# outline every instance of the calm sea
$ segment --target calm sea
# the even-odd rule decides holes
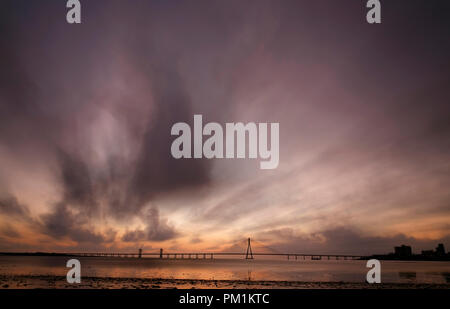
[[[82,276],[91,277],[154,278],[181,279],[243,280],[274,280],[312,282],[364,282],[368,268],[366,268],[366,261],[324,260],[315,261],[307,260],[267,260],[263,259],[247,260],[243,259],[183,260],[122,258],[80,257]],[[450,283],[450,262],[385,261],[381,261],[381,278],[383,283]],[[32,256],[26,257],[0,256],[0,275],[61,275],[65,276],[68,270],[66,263],[69,258],[63,257],[38,257]]]

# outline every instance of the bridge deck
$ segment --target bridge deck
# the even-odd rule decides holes
[[[150,257],[153,256],[163,258],[179,258],[183,259],[212,258],[215,256],[238,256],[247,257],[246,253],[238,252],[165,252],[161,254],[157,252],[151,253],[120,253],[100,252],[94,253],[90,252],[88,253],[63,253],[66,255],[80,256],[101,257],[133,257],[146,256]],[[276,256],[285,257],[289,259],[294,258],[302,257],[304,258],[309,257],[312,259],[333,258],[337,259],[341,258],[346,259],[358,259],[363,258],[366,256],[358,255],[328,254],[312,254],[290,253],[253,253],[253,256]]]

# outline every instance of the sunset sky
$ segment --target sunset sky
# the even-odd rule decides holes
[[[233,0],[152,1],[82,0],[82,24],[67,24],[65,1],[4,1],[0,2],[0,251],[112,251],[201,250],[244,250],[235,245],[250,237],[279,251],[303,253],[388,253],[394,245],[409,244],[416,251],[435,248],[440,241],[450,248],[450,1],[382,1],[382,25],[367,24],[365,1]],[[193,114],[202,114],[205,122],[280,123],[280,161],[277,170],[261,170],[257,159],[173,159],[170,153],[172,125],[181,121],[193,124]]]

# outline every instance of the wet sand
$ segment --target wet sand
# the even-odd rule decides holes
[[[22,275],[16,276],[4,275],[0,275],[0,289],[450,289],[450,284],[387,283],[383,284],[374,284],[347,282],[304,282],[282,281],[259,281],[225,280],[158,279],[140,278],[114,278],[92,277],[83,277],[81,284],[68,284],[65,276],[42,276]]]

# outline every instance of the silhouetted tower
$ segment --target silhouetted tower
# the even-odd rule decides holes
[[[251,247],[251,241],[249,237],[248,240],[248,245],[246,255],[246,259],[253,259],[253,255]]]
[[[444,256],[445,254],[445,249],[443,244],[441,242],[436,249],[436,255],[440,256]]]
[[[142,250],[140,247],[139,251],[138,258],[142,258]]]
[[[163,250],[161,247],[160,252],[160,257],[162,260],[163,256]]]

